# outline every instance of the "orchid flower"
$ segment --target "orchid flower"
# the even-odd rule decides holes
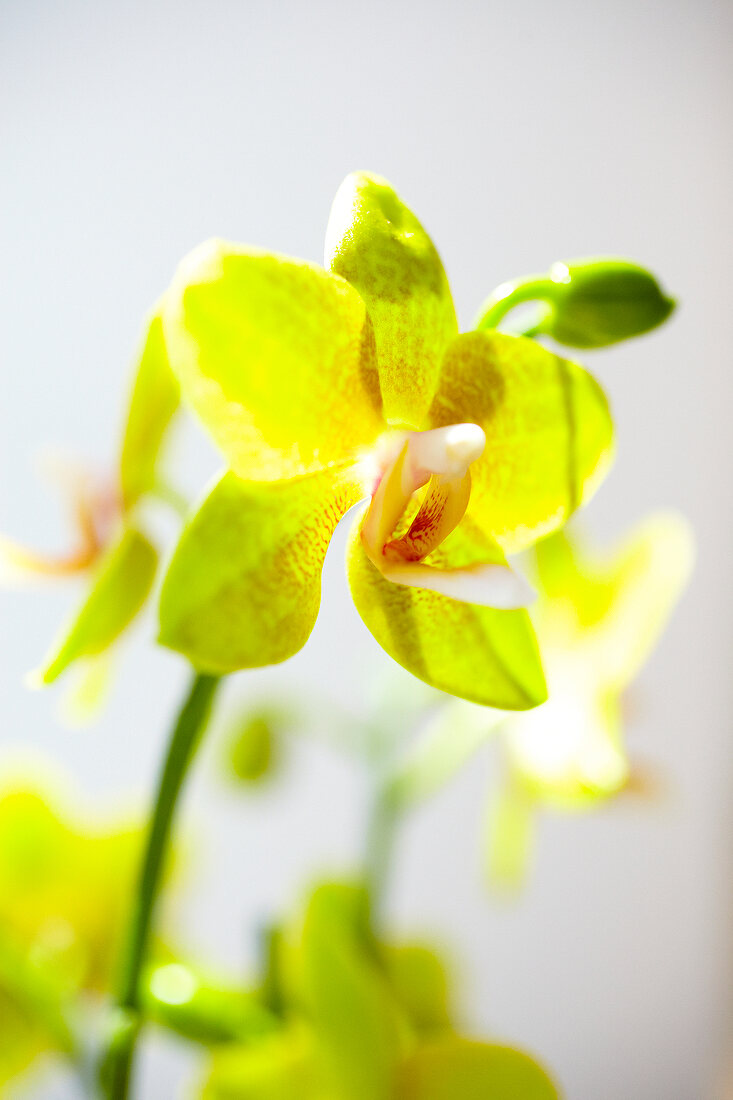
[[[39,776],[38,764],[34,760],[32,778],[24,778],[6,764],[0,798],[0,930],[59,976],[68,987],[103,991],[113,965],[125,904],[137,870],[142,830],[128,820],[95,821],[70,808],[71,798],[54,776]]]
[[[501,878],[516,878],[526,860],[533,808],[542,807],[576,811],[591,807],[633,785],[634,776],[623,738],[623,697],[652,650],[690,575],[694,541],[687,521],[673,513],[650,515],[613,554],[604,557],[583,552],[561,531],[536,546],[540,595],[534,616],[550,687],[550,699],[530,714],[513,716],[502,726],[509,770],[507,786],[495,807],[491,859]]]
[[[489,331],[459,333],[449,286],[437,251],[420,223],[383,179],[358,172],[346,178],[336,197],[327,230],[325,266],[216,240],[200,246],[184,260],[159,306],[165,351],[185,402],[207,428],[229,465],[183,530],[164,581],[160,604],[161,642],[185,655],[202,671],[220,673],[283,661],[303,647],[317,618],[323,560],[336,524],[353,505],[366,501],[354,524],[348,555],[349,582],[356,607],[373,636],[396,661],[434,687],[476,702],[516,711],[542,703],[547,691],[527,611],[532,591],[505,558],[559,527],[592,493],[607,468],[613,440],[606,398],[589,373],[529,340]]]
[[[52,1051],[74,1057],[76,1045],[67,1019],[71,996],[101,993],[106,987],[117,956],[122,922],[137,868],[142,832],[139,826],[120,820],[91,823],[70,806],[54,773],[34,759],[30,766],[3,759],[0,793],[0,1085],[27,1069],[38,1056]]]
[[[447,972],[442,959],[426,946],[410,943],[393,944],[365,932],[364,919],[366,900],[363,888],[355,884],[328,882],[316,886],[299,921],[282,929],[277,956],[281,1028],[246,1043],[221,1044],[214,1049],[200,1095],[203,1100],[240,1100],[294,1097],[304,1100],[372,1100],[386,1096],[398,1100],[475,1100],[493,1097],[559,1100],[559,1091],[540,1064],[523,1052],[499,1042],[468,1039],[460,1033]]]
[[[135,379],[127,410],[116,478],[94,478],[85,469],[56,462],[50,469],[68,499],[75,533],[70,550],[56,554],[38,553],[6,538],[0,538],[0,563],[3,575],[10,581],[26,581],[41,578],[61,579],[82,576],[86,583],[82,601],[60,631],[40,667],[31,677],[38,684],[51,684],[75,662],[85,663],[86,678],[79,681],[78,696],[101,695],[96,690],[87,692],[87,682],[100,683],[99,671],[111,646],[132,623],[152,590],[159,554],[140,524],[136,511],[142,499],[162,486],[157,471],[164,434],[178,406],[178,386],[170,372],[163,349],[159,316],[153,311],[136,362]]]

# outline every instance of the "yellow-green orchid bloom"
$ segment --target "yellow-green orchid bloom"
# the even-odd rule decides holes
[[[55,555],[31,551],[9,539],[0,537],[0,575],[11,581],[84,575],[87,587],[81,602],[62,629],[33,679],[38,684],[50,684],[78,660],[86,663],[86,678],[99,684],[99,660],[133,621],[150,593],[157,567],[158,553],[134,515],[138,504],[149,492],[165,493],[156,472],[163,438],[178,405],[178,385],[169,369],[162,340],[160,316],[154,311],[148,322],[136,363],[135,378],[126,416],[117,475],[113,478],[94,478],[86,470],[56,462],[50,470],[68,498],[75,534],[70,550]],[[80,694],[92,697],[87,685],[82,680]]]
[[[116,958],[121,928],[137,868],[142,832],[125,821],[92,825],[69,811],[55,775],[39,776],[38,761],[33,760],[32,770],[4,759],[0,799],[0,1084],[26,1069],[40,1055],[49,1051],[73,1056],[75,1045],[66,1020],[70,999],[80,993],[101,993],[107,986]]]
[[[160,641],[190,658],[202,670],[219,673],[282,661],[304,646],[318,615],[322,563],[334,528],[347,510],[366,497],[370,502],[354,526],[347,562],[352,595],[364,622],[387,652],[415,675],[452,694],[506,709],[526,709],[544,700],[546,691],[531,625],[523,608],[530,599],[526,584],[508,568],[505,557],[560,526],[592,492],[609,463],[612,429],[605,397],[589,374],[531,341],[489,331],[460,334],[440,256],[422,226],[384,180],[359,172],[348,177],[336,196],[327,232],[325,267],[218,240],[202,246],[185,259],[162,301],[160,316],[168,359],[186,401],[212,435],[230,466],[185,527],[163,586]]]
[[[535,619],[543,650],[551,698],[531,716],[512,718],[508,743],[512,764],[527,787],[556,805],[576,805],[619,790],[629,778],[629,766],[622,741],[620,699],[651,652],[690,574],[692,559],[692,538],[688,524],[678,515],[660,514],[650,517],[608,558],[585,554],[574,546],[563,531],[538,544],[536,550],[541,595]]]
[[[61,578],[83,573],[94,566],[113,536],[119,510],[117,496],[113,488],[103,480],[92,477],[88,471],[76,465],[56,459],[45,464],[49,477],[56,482],[67,504],[73,530],[72,544],[68,549],[54,553],[46,553],[30,549],[11,539],[0,536],[0,574],[5,583],[20,582],[36,577]]]
[[[320,1100],[474,1100],[520,1098],[524,1100],[557,1100],[558,1092],[543,1069],[530,1056],[508,1046],[469,1040],[456,1033],[444,963],[431,950],[414,945],[385,945],[367,933],[364,922],[366,898],[360,887],[328,882],[318,887],[311,896],[301,928],[288,938],[280,962],[284,999],[283,1028],[259,1041],[215,1050],[202,1092],[204,1100]]]
[[[529,816],[533,807],[543,805],[564,810],[584,809],[623,790],[633,777],[623,738],[622,697],[654,646],[690,574],[694,545],[688,523],[676,514],[656,514],[642,523],[616,552],[606,558],[581,551],[562,531],[536,546],[540,598],[534,615],[551,693],[547,702],[530,714],[513,716],[503,725],[510,777],[494,814],[493,860],[502,877],[512,877],[511,865],[522,866],[530,836]]]
[[[136,871],[142,832],[137,826],[119,822],[90,824],[60,805],[59,792],[36,778],[23,781],[12,778],[12,768],[0,789],[0,930],[65,979],[70,988],[103,990],[110,973],[122,919]]]

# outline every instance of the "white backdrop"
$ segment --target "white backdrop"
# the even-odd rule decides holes
[[[461,1003],[469,1027],[523,1043],[555,1070],[570,1100],[689,1100],[712,1097],[728,1016],[731,573],[730,485],[732,156],[731,7],[723,0],[619,0],[615,3],[382,2],[102,3],[0,1],[0,353],[2,360],[0,529],[44,546],[64,540],[63,517],[49,489],[35,477],[34,456],[49,443],[103,465],[113,454],[128,363],[143,316],[183,252],[213,233],[319,260],[330,200],[345,172],[361,166],[388,176],[428,227],[441,250],[464,324],[494,284],[565,257],[600,252],[627,254],[657,270],[683,305],[672,323],[652,337],[588,358],[608,389],[618,422],[619,454],[615,469],[587,517],[601,537],[620,532],[657,505],[680,508],[693,520],[700,549],[695,579],[637,690],[642,703],[629,733],[638,754],[665,767],[671,794],[656,807],[625,803],[595,816],[544,821],[536,873],[517,904],[498,903],[486,893],[478,863],[478,835],[491,763],[482,757],[412,823],[401,840],[390,908],[395,927],[433,934],[459,962]],[[258,918],[292,901],[317,872],[349,868],[358,854],[362,791],[353,769],[330,753],[304,744],[273,796],[251,800],[221,792],[205,759],[192,782],[185,808],[186,830],[200,853],[185,929],[189,943],[211,958],[237,969],[252,956],[244,931]],[[167,719],[186,674],[181,661],[150,646],[151,622],[128,648],[111,706],[97,725],[81,732],[60,729],[55,718],[56,693],[30,694],[21,684],[76,594],[68,588],[2,595],[2,744],[36,747],[64,763],[100,805],[141,803],[151,787]],[[340,531],[326,561],[322,618],[307,649],[282,669],[240,678],[238,691],[314,682],[360,711],[367,693],[366,671],[387,663],[347,600]],[[154,1044],[144,1056],[144,1100],[175,1094],[188,1065],[172,1045]],[[192,433],[178,443],[182,481],[197,488],[215,467],[209,447]],[[62,1096],[48,1083],[33,1096]]]

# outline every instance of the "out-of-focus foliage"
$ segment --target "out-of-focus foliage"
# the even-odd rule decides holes
[[[279,969],[282,983],[281,1032],[258,1043],[221,1047],[214,1055],[202,1095],[209,1100],[288,1100],[297,1095],[313,1100],[441,1100],[450,1096],[492,1100],[553,1100],[558,1094],[543,1071],[528,1057],[505,1046],[473,1042],[455,1034],[447,975],[439,958],[424,946],[384,944],[371,927],[367,894],[361,887],[329,882],[315,890],[302,917],[282,937]]]
[[[162,333],[171,369],[181,385],[182,396],[217,442],[230,467],[186,525],[164,581],[160,606],[161,640],[207,672],[219,673],[285,660],[305,643],[318,615],[321,567],[335,524],[355,502],[371,494],[423,435],[466,423],[481,427],[486,449],[470,460],[470,478],[444,473],[459,452],[441,456],[425,442],[425,464],[414,467],[406,494],[383,519],[382,544],[367,557],[359,520],[350,551],[350,581],[357,608],[381,645],[410,672],[443,690],[485,704],[524,710],[545,698],[545,687],[529,620],[517,603],[481,605],[474,595],[450,599],[459,578],[476,591],[478,579],[506,568],[501,552],[520,548],[556,528],[592,493],[608,467],[613,431],[604,395],[590,375],[532,342],[486,331],[459,335],[450,292],[438,253],[422,226],[384,179],[355,172],[338,191],[327,233],[326,268],[218,240],[202,246],[185,259],[161,303]],[[390,580],[392,537],[416,494],[429,504],[416,516],[422,539],[413,538],[407,558],[418,581]]]
[[[0,793],[0,924],[16,942],[26,945],[34,958],[45,963],[64,976],[69,986],[102,990],[108,978],[122,916],[136,870],[141,834],[138,826],[88,828],[66,811],[57,809],[58,796],[30,785]]]
[[[141,829],[124,822],[92,826],[71,810],[55,784],[34,779],[12,780],[12,766],[0,787],[0,1081],[21,1071],[39,1054],[49,1050],[71,1055],[75,1046],[69,1028],[69,999],[82,993],[102,993],[108,986],[135,877],[141,839]]]
[[[550,690],[550,700],[531,715],[513,717],[504,727],[509,776],[492,832],[495,851],[489,856],[496,870],[503,867],[504,878],[519,874],[530,845],[520,838],[532,805],[565,810],[584,809],[625,789],[633,777],[623,735],[622,697],[654,646],[690,575],[694,545],[688,524],[676,514],[658,514],[644,521],[618,550],[607,556],[587,553],[563,532],[537,545],[536,557],[541,596],[536,613],[536,625],[541,641]]]
[[[278,768],[284,750],[284,735],[305,722],[305,716],[298,715],[294,709],[274,702],[262,702],[257,704],[238,708],[234,716],[227,721],[225,734],[224,759],[225,771],[237,781],[249,785],[254,785],[273,777]]]
[[[46,968],[30,959],[24,947],[15,941],[7,931],[0,929],[0,1087],[23,1072],[41,1055],[50,1051],[72,1056],[76,1049],[64,1007],[63,991],[58,980],[47,972]]]

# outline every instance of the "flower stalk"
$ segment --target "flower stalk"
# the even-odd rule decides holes
[[[205,725],[220,678],[196,673],[174,726],[161,773],[142,864],[138,888],[129,925],[116,999],[119,1020],[123,1026],[117,1028],[109,1044],[101,1071],[103,1092],[107,1100],[125,1100],[128,1093],[140,1020],[141,994],[141,978],[151,934],[152,923],[169,845],[173,820],[183,783]]]

